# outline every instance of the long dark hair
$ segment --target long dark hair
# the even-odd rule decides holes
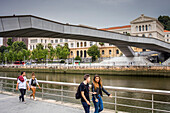
[[[93,83],[95,90],[98,86],[99,88],[99,84],[102,88],[102,81],[99,75],[96,74],[93,79]],[[96,82],[95,79],[97,77],[99,77],[99,82]]]

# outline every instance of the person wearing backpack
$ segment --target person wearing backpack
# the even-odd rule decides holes
[[[29,84],[32,91],[32,94],[30,96],[30,100],[33,95],[33,99],[36,100],[35,96],[36,90],[36,84],[39,88],[40,90],[41,88],[38,83],[37,79],[35,77],[35,73],[33,71],[32,76],[33,77],[29,80]]]
[[[81,99],[81,102],[84,109],[85,113],[90,113],[90,103],[89,90],[90,76],[89,74],[85,74],[84,77],[84,81],[81,83],[80,84],[78,88],[77,92],[75,96],[76,96],[76,99]]]

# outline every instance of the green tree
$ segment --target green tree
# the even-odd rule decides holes
[[[23,54],[20,50],[17,54],[17,60],[21,61],[25,58],[23,58]]]
[[[158,18],[158,21],[161,22],[164,27],[165,30],[170,30],[170,17],[168,16],[161,16],[161,14]]]
[[[76,56],[77,57],[73,60],[80,60],[80,63],[82,59],[80,58],[82,57]]]
[[[36,49],[39,49],[37,50],[42,49],[43,51],[44,47],[43,44],[40,43],[36,45]]]
[[[14,53],[15,51],[18,52],[22,50],[22,49],[26,49],[27,51],[27,48],[24,42],[22,41],[16,41],[12,44],[11,48]]]
[[[12,38],[8,38],[7,44],[8,46],[12,46],[13,43]]]
[[[97,58],[101,57],[100,56],[100,52],[99,49],[97,45],[94,45],[90,47],[87,52],[89,56],[92,56],[92,61],[93,63],[96,59]]]
[[[48,49],[51,50],[49,49],[53,48],[51,43],[48,43]]]
[[[3,53],[0,52],[0,62],[4,61],[3,60]]]
[[[50,47],[49,57],[52,62],[55,56],[55,49],[51,48]]]
[[[8,48],[5,46],[1,46],[0,48],[0,52],[3,53],[4,53],[4,51]]]

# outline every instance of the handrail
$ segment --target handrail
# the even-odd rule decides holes
[[[146,93],[159,94],[166,95],[170,95],[170,91],[164,90],[158,90],[148,89],[134,88],[120,87],[106,86],[103,87],[106,89],[118,91],[134,92],[139,93]],[[38,80],[39,83],[52,84],[66,86],[77,86],[80,85],[76,83],[72,83],[60,82],[50,81]],[[9,80],[17,80],[17,78],[5,77],[0,77],[0,79]],[[91,88],[91,85],[90,86]]]

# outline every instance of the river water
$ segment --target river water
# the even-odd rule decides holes
[[[170,90],[170,78],[160,77],[146,77],[128,76],[122,76],[100,75],[102,79],[104,87],[105,86],[116,86],[121,87],[138,88],[151,89],[166,90]],[[35,73],[38,80],[42,80],[53,81],[62,82],[79,83],[83,81],[83,75],[81,74],[65,74],[47,73]],[[118,96],[122,96],[127,97],[134,98],[151,99],[151,95],[147,94],[135,93],[119,92],[118,95]],[[143,102],[131,101],[119,99],[118,102],[119,103],[124,104],[137,105],[145,107],[151,107],[151,103]],[[132,112],[137,113],[148,113],[152,111],[146,110],[142,110],[127,108],[125,110],[125,107],[118,107],[118,110]],[[21,74],[17,72],[0,72],[0,76],[11,77],[16,77]],[[157,100],[166,101],[170,101],[170,96],[155,95],[154,99],[155,98]],[[163,109],[170,110],[170,107],[166,105],[159,105],[155,104],[154,107],[157,108]],[[107,97],[104,97],[104,101],[114,102],[114,99],[111,99]],[[105,107],[110,109],[114,109],[114,105],[110,105],[104,104]],[[27,78],[31,78],[31,73],[26,73]],[[55,88],[51,85],[47,86],[50,88]],[[91,75],[91,82],[92,80],[94,75]],[[114,92],[112,91],[108,91],[111,93],[114,95]]]

